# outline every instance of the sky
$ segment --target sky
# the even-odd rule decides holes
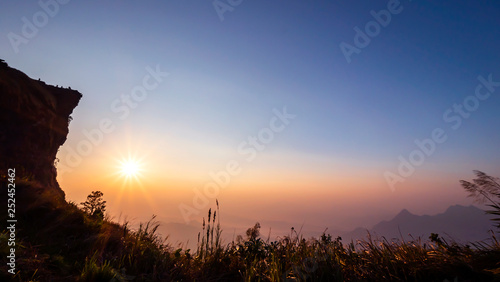
[[[416,214],[436,214],[455,204],[472,204],[458,181],[473,179],[475,169],[500,177],[500,131],[496,130],[500,121],[500,54],[497,50],[500,45],[500,3],[493,1],[349,1],[192,1],[94,1],[43,0],[39,1],[3,1],[0,5],[0,58],[35,79],[81,91],[83,97],[73,114],[68,139],[58,152],[58,180],[69,201],[81,203],[92,190],[101,190],[107,202],[109,215],[117,220],[127,218],[142,222],[155,213],[160,221],[197,225],[218,200],[223,222],[229,230],[234,226],[249,227],[258,220],[270,227],[304,224],[306,228],[328,228],[343,230],[370,225],[392,217],[404,208]],[[123,167],[128,161],[138,169],[137,173],[123,174]]]

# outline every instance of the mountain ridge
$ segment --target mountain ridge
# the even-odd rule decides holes
[[[431,233],[437,233],[453,241],[461,242],[480,241],[489,237],[488,232],[494,228],[489,216],[482,210],[472,205],[467,206],[457,205],[452,205],[445,210],[445,212],[433,215],[417,215],[413,214],[406,209],[402,210],[390,220],[383,220],[369,228],[358,227],[351,231],[341,234],[342,238],[346,241],[356,240],[366,238],[369,232],[372,236],[379,237],[384,237],[389,240],[396,239],[412,240],[419,237],[425,240],[429,237]]]

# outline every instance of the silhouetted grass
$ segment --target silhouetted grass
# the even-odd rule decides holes
[[[75,204],[52,201],[50,193],[41,192],[36,194],[22,193],[23,189],[31,189],[36,183],[19,183],[18,194],[26,204],[19,212],[19,222],[23,222],[17,233],[17,269],[21,271],[14,277],[6,272],[5,258],[8,252],[5,242],[8,236],[5,232],[0,234],[0,253],[2,260],[0,280],[25,281],[446,281],[500,281],[500,245],[493,232],[490,240],[466,245],[450,243],[434,233],[429,240],[419,238],[412,241],[389,241],[384,238],[373,238],[368,235],[366,239],[355,242],[342,242],[342,238],[324,234],[317,238],[305,238],[293,228],[290,233],[274,241],[260,239],[260,227],[258,223],[247,230],[246,237],[239,236],[237,240],[224,244],[221,240],[220,211],[218,203],[215,210],[210,210],[203,221],[196,250],[175,248],[157,233],[159,224],[153,216],[148,222],[140,224],[138,230],[130,230],[130,222],[114,223],[108,218],[98,219],[83,212]]]

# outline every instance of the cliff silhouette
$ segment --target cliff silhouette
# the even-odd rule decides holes
[[[55,196],[64,201],[65,195],[56,180],[57,172],[54,164],[59,147],[66,141],[70,116],[74,109],[78,104],[82,96],[78,91],[49,85],[42,81],[33,79],[22,72],[9,66],[5,61],[0,60],[0,171],[5,172],[10,168],[15,168],[17,179],[28,179],[36,182],[47,190],[51,190]]]

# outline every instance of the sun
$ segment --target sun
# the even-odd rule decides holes
[[[128,178],[136,178],[140,175],[142,170],[140,162],[134,159],[125,159],[120,162],[120,174],[125,177]]]

